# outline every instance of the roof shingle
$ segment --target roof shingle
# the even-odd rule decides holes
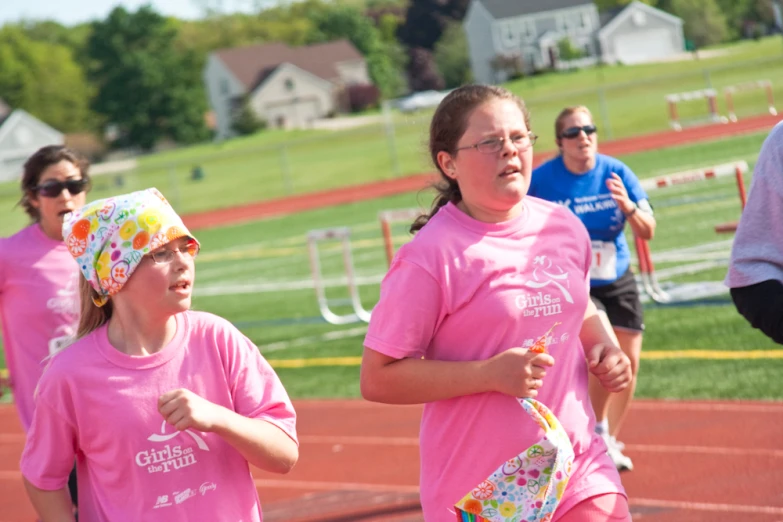
[[[347,40],[338,40],[331,42],[303,47],[293,48],[281,43],[273,43],[219,50],[214,53],[250,92],[257,87],[280,65],[284,63],[290,63],[319,77],[329,81],[339,80],[339,73],[335,65],[341,62],[363,60],[362,56],[354,46]]]
[[[473,0],[480,1],[493,17],[497,20],[515,16],[525,15],[578,6],[593,4],[593,0]]]

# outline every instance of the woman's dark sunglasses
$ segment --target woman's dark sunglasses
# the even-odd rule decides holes
[[[38,194],[45,197],[52,198],[59,196],[65,188],[72,195],[78,194],[86,190],[89,184],[89,181],[85,179],[69,179],[63,182],[58,180],[49,180],[33,188],[33,190]]]
[[[581,127],[577,126],[568,128],[561,132],[560,136],[561,138],[572,139],[577,137],[583,131],[588,136],[598,131],[596,125],[586,125]]]

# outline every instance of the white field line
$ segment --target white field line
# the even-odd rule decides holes
[[[769,506],[741,505],[678,501],[637,498],[632,497],[629,501],[631,506],[638,506],[661,507],[693,511],[752,514],[783,515],[783,508],[779,507]]]
[[[655,453],[700,454],[720,456],[751,456],[777,458],[783,458],[783,449],[748,448],[715,447],[684,445],[659,445],[637,444],[626,444],[626,448],[631,451],[643,453]],[[354,445],[371,446],[375,445],[384,446],[419,446],[419,439],[415,437],[354,436],[330,435],[302,435],[299,439],[301,443],[312,444],[338,445],[343,446]]]
[[[380,492],[416,493],[420,492],[418,486],[412,485],[392,485],[361,483],[331,482],[327,481],[288,480],[282,479],[254,479],[255,487],[264,488],[273,488],[307,490],[334,491],[357,491]]]
[[[419,486],[407,484],[381,484],[317,481],[276,479],[254,479],[254,485],[259,488],[279,488],[289,490],[332,491],[357,491],[380,492],[410,493],[415,494],[419,493]],[[662,507],[694,511],[753,514],[783,515],[783,508],[772,506],[764,506],[675,501],[632,497],[629,502],[631,506]],[[16,481],[22,478],[21,471],[0,471],[0,480],[11,480]]]
[[[713,241],[709,243],[700,243],[697,245],[687,246],[689,247],[674,248],[670,250],[665,250],[661,253],[678,252],[702,252],[716,250],[724,250],[731,247],[734,242],[734,239],[723,239],[719,241]]]
[[[776,402],[762,403],[756,402],[752,403],[744,402],[712,402],[708,401],[695,403],[691,402],[675,400],[667,400],[644,400],[634,401],[632,407],[634,409],[659,411],[662,409],[668,410],[689,411],[707,411],[711,412],[715,411],[741,413],[760,413],[783,414],[783,402]]]
[[[675,207],[666,207],[655,213],[667,219],[674,216],[680,216],[685,214],[693,216],[695,210],[702,214],[708,214],[707,210],[712,211],[720,209],[726,209],[734,207],[737,209],[737,217],[739,217],[740,209],[740,201],[738,195],[736,200],[722,200],[710,202],[696,202],[679,205]],[[687,228],[693,228],[693,222],[691,221]],[[709,203],[709,209],[704,208]]]
[[[196,285],[193,294],[198,297],[273,292],[314,289],[314,283],[312,278],[279,282],[262,282],[252,283],[248,282],[228,284]],[[384,274],[358,276],[355,281],[358,286],[379,284],[383,278]],[[329,288],[347,286],[347,277],[323,279],[324,287]]]
[[[318,345],[314,347],[319,347],[326,342],[360,336],[365,334],[367,330],[367,325],[344,330],[331,331],[321,335],[296,338],[291,340],[259,345],[262,353],[282,350],[310,345]]]
[[[689,262],[694,261],[723,260],[728,260],[730,257],[730,251],[725,251],[710,252],[696,253],[685,253],[653,254],[652,257],[654,263]]]
[[[728,258],[718,261],[706,261],[656,270],[655,273],[659,281],[663,281],[679,275],[688,275],[697,273],[706,270],[728,266],[729,262]]]
[[[280,281],[280,277],[274,277],[278,274],[291,276],[292,272],[300,277],[306,277],[310,271],[309,256],[306,251],[299,255],[293,255],[285,257],[258,259],[250,259],[238,264],[220,266],[208,265],[204,267],[198,266],[197,275],[200,281],[225,282],[228,276],[238,283],[249,275],[254,279],[258,274],[262,274],[266,277],[258,282],[267,282],[267,280]],[[364,264],[374,264],[380,266],[385,266],[385,252],[380,248],[364,249],[353,249],[352,255],[355,267]],[[334,271],[339,273],[344,270],[343,266],[342,251],[333,251],[331,252],[321,252],[321,264],[324,272]]]
[[[199,260],[203,263],[214,262],[223,262],[233,260],[268,258],[283,257],[298,254],[307,254],[308,247],[306,243],[301,245],[284,247],[273,247],[254,249],[227,251],[219,251],[205,252],[199,256]],[[383,246],[384,241],[382,237],[375,238],[351,238],[351,247],[355,249]],[[338,252],[342,250],[341,242],[335,241],[323,241],[319,246],[320,252]],[[393,236],[393,241],[397,244],[402,241],[410,240],[410,236]]]

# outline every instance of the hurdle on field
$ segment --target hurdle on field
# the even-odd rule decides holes
[[[692,183],[705,180],[734,176],[736,180],[741,211],[746,205],[746,193],[744,183],[744,175],[748,170],[748,163],[743,161],[724,164],[641,180],[641,185],[648,193],[667,187]],[[656,275],[649,242],[636,236],[634,238],[639,269],[639,276],[644,290],[653,301],[660,303],[668,303],[673,301],[672,297],[661,288]],[[722,224],[715,227],[717,233],[727,231],[732,225],[736,230],[736,224]]]
[[[307,236],[311,270],[315,291],[320,312],[323,318],[331,324],[338,325],[350,324],[362,321],[369,322],[372,313],[362,307],[354,266],[350,241],[350,230],[347,226],[334,228],[313,230],[308,232]],[[327,240],[340,240],[342,248],[344,271],[347,278],[347,285],[349,292],[349,301],[341,300],[337,301],[328,299],[326,295],[326,287],[322,273],[318,243]],[[331,304],[341,305],[350,304],[354,313],[339,315],[330,308]]]
[[[766,93],[767,105],[767,110],[772,116],[777,115],[777,111],[774,104],[774,95],[771,81],[767,80],[759,80],[728,86],[723,89],[730,121],[735,122],[738,120],[735,110],[734,103],[734,94],[741,92],[745,92],[763,89]]]
[[[678,102],[700,100],[706,100],[707,110],[708,111],[706,121],[715,122],[727,122],[728,120],[719,116],[717,106],[717,93],[715,89],[703,89],[698,90],[671,94],[664,96],[668,104],[669,112],[670,126],[677,131],[682,130],[684,121],[681,121],[677,106]],[[695,124],[706,120],[688,120],[688,123]]]
[[[424,212],[422,210],[413,208],[406,209],[397,209],[380,211],[378,216],[380,221],[386,255],[388,263],[390,266],[395,252],[392,233],[392,223],[403,222],[411,223]]]

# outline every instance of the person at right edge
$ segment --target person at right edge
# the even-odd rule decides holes
[[[629,224],[634,234],[645,240],[653,239],[656,223],[648,198],[637,177],[628,166],[615,158],[598,153],[598,132],[588,108],[583,106],[564,108],[555,121],[555,137],[560,154],[534,170],[528,195],[565,205],[583,222],[591,238],[592,258],[590,273],[590,296],[604,321],[608,321],[620,347],[630,359],[633,377],[631,384],[620,393],[611,394],[592,377],[589,384],[591,401],[596,415],[596,431],[606,442],[608,453],[618,470],[633,470],[633,461],[623,453],[624,446],[617,437],[630,406],[636,386],[644,327],[642,306],[635,278],[630,266],[630,251],[624,234],[625,224]]]
[[[729,268],[725,281],[737,310],[753,327],[758,329],[778,344],[783,344],[783,121],[774,127],[763,144],[755,166],[746,206],[742,214],[733,244]]]

